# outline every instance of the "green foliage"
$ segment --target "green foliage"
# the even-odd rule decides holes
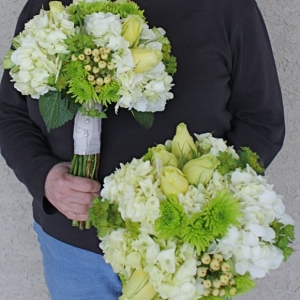
[[[225,300],[225,298],[224,297],[216,296],[205,296],[200,298],[202,299],[200,300]]]
[[[230,172],[231,171],[233,171],[239,166],[238,161],[238,160],[234,158],[232,154],[228,152],[220,152],[218,159],[220,161],[220,165],[217,168],[217,169],[221,175],[224,175]]]
[[[154,148],[148,148],[148,152],[143,156],[143,161],[151,161],[153,154],[153,150],[152,149]]]
[[[275,241],[274,245],[281,249],[283,252],[284,257],[284,261],[288,261],[287,260],[291,255],[294,251],[289,245],[293,242],[295,238],[294,235],[294,226],[292,225],[285,225],[275,220],[271,225],[271,226],[274,230],[276,234]]]
[[[260,159],[258,155],[249,148],[247,147],[242,147],[241,150],[238,151],[239,159],[239,165],[241,168],[245,168],[247,164],[252,168],[259,174],[263,174],[264,173],[264,169],[259,160]]]
[[[124,222],[121,217],[121,215],[116,204],[110,204],[108,200],[105,199],[95,198],[93,202],[93,206],[89,210],[89,220],[96,229],[98,237],[102,238],[106,235],[115,230],[119,228],[124,227]]]
[[[90,35],[85,34],[83,30],[82,29],[78,32],[77,32],[72,36],[66,38],[65,42],[68,47],[67,49],[69,50],[71,54],[73,54],[77,55],[82,54],[85,48],[90,48],[92,49],[96,47],[96,45],[94,41],[93,42],[93,37]],[[69,60],[71,55],[67,55],[64,60],[68,61]]]
[[[137,122],[138,122],[143,128],[148,129],[151,127],[154,121],[154,114],[151,112],[141,112],[134,109],[131,109],[132,114]]]
[[[74,117],[78,110],[78,106],[74,102],[70,100],[68,96],[56,91],[49,91],[48,93],[40,97],[39,102],[39,106],[40,112],[45,122],[48,132],[52,129],[57,128],[69,121]]]
[[[16,65],[12,62],[11,57],[11,56],[13,52],[13,50],[9,50],[6,55],[2,62],[3,69],[11,69]]]
[[[83,24],[84,18],[88,15],[99,12],[107,13],[109,12],[113,14],[120,14],[121,18],[125,18],[130,15],[137,15],[144,19],[143,11],[139,9],[138,5],[136,3],[129,1],[123,1],[118,1],[114,2],[110,1],[106,2],[91,2],[93,3],[80,2],[76,5],[71,5],[69,8],[69,12],[72,16],[71,15],[71,20],[77,25]]]
[[[81,114],[94,118],[103,119],[107,118],[106,111],[106,109],[102,111],[99,111],[99,110],[95,108],[89,109],[87,111],[86,107],[83,106],[79,108],[79,110],[81,113]]]
[[[212,199],[206,204],[202,207],[202,216],[205,227],[209,229],[214,236],[215,237],[220,237],[224,236],[227,232],[229,226],[234,225],[239,226],[238,218],[242,215],[239,209],[240,205],[230,192],[225,190],[226,191],[219,191],[216,197]]]
[[[177,196],[171,194],[168,198],[160,203],[160,207],[161,217],[156,220],[155,227],[157,233],[159,237],[167,239],[175,236],[180,237],[183,235],[183,232],[186,228],[188,224],[188,219],[185,212],[183,208],[178,201]]]

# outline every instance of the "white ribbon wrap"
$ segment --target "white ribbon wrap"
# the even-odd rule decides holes
[[[81,155],[90,155],[100,153],[101,141],[101,129],[102,121],[101,119],[83,115],[78,111],[75,117],[74,124],[73,138],[74,140],[74,153]],[[94,106],[100,111],[102,110],[102,106],[97,104]]]

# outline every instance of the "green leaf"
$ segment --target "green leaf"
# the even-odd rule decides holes
[[[151,112],[141,112],[134,109],[131,110],[131,111],[134,117],[139,124],[146,129],[149,129],[153,124],[154,118],[154,114]]]
[[[11,51],[8,51],[5,57],[2,62],[3,68],[4,69],[11,69],[16,65],[12,62],[11,57],[11,56],[13,52],[13,50],[9,50]]]
[[[62,97],[62,93],[55,91],[49,91],[48,93],[40,97],[39,102],[39,106],[40,112],[46,124],[48,132],[52,129],[57,128],[63,125],[74,117],[78,109],[78,105],[73,102],[70,98],[66,97]]]

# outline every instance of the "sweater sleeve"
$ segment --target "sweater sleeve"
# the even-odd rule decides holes
[[[266,27],[260,12],[256,4],[244,18],[231,41],[233,65],[230,84],[232,93],[227,108],[232,115],[231,126],[231,131],[227,133],[226,137],[229,143],[234,145],[238,148],[246,145],[259,154],[265,167],[267,167],[281,148],[283,143],[285,130],[284,121],[284,115],[281,92],[277,73],[273,55]]]
[[[42,205],[44,194],[44,186],[46,177],[51,168],[61,160],[53,156],[50,151],[46,140],[39,128],[34,123],[30,118],[27,107],[26,97],[22,96],[14,87],[8,71],[4,71],[0,87],[0,144],[1,154],[9,167],[13,169],[18,179],[26,186],[33,197]],[[29,18],[28,13],[30,1],[27,2],[19,18],[16,29],[16,35],[24,29],[24,24]]]

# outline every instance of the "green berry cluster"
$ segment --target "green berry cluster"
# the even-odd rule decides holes
[[[74,54],[73,53],[71,57],[72,61],[82,61],[84,68],[87,73],[87,79],[94,87],[95,93],[100,93],[102,86],[108,84],[112,81],[115,67],[115,65],[112,61],[112,51],[107,47],[102,47],[98,48],[93,49],[89,48],[85,48],[83,52],[78,55]]]
[[[204,254],[201,258],[201,264],[197,270],[197,276],[204,278],[202,283],[205,289],[204,296],[213,296],[218,297],[232,296],[236,295],[238,291],[235,282],[232,268],[228,262],[226,262],[221,254],[216,253],[211,255],[209,254]]]

